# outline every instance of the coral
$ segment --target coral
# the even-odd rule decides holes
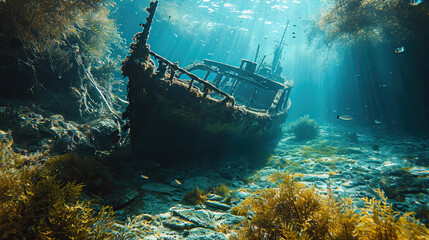
[[[312,119],[309,118],[309,115],[304,115],[306,116],[301,117],[298,121],[291,124],[289,128],[290,132],[291,132],[295,135],[295,139],[298,140],[308,140],[316,138],[318,135],[320,130],[318,125],[316,121]]]
[[[105,193],[112,190],[113,182],[113,174],[106,164],[101,158],[95,157],[80,156],[75,154],[66,154],[58,156],[52,157],[48,159],[45,165],[51,172],[51,173],[56,175],[63,180],[71,182],[75,181],[85,185],[86,190],[96,193]]]
[[[429,233],[427,228],[415,219],[411,212],[401,215],[393,210],[380,190],[376,190],[382,200],[366,199],[366,207],[362,209],[354,209],[351,198],[345,198],[338,201],[329,190],[327,195],[320,195],[316,193],[314,188],[308,188],[303,184],[296,182],[294,174],[277,172],[270,176],[270,181],[277,182],[277,187],[269,189],[257,191],[247,198],[238,206],[232,209],[233,214],[247,216],[250,220],[245,221],[243,227],[237,231],[233,239],[381,239],[425,239]],[[358,210],[362,214],[357,214]]]
[[[200,188],[196,187],[195,186],[194,190],[189,192],[184,195],[182,200],[187,203],[191,204],[196,205],[204,204],[206,199],[203,192],[198,189]]]

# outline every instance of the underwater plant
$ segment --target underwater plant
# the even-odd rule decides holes
[[[219,195],[223,197],[227,197],[230,194],[231,190],[226,184],[222,184],[218,186],[213,189],[213,193]]]
[[[194,190],[187,193],[183,196],[182,201],[193,205],[197,205],[204,204],[206,199],[203,192],[197,187],[195,187]]]
[[[0,186],[0,239],[106,239],[113,236],[110,230],[114,226],[113,215],[113,210],[109,207],[104,207],[96,213],[90,206],[90,202],[80,202],[79,197],[83,189],[83,185],[70,182],[65,183],[59,180],[46,169],[39,165],[16,167],[15,161],[26,157],[13,152],[9,140],[3,139],[1,151]]]
[[[0,1],[0,65],[8,68],[0,68],[0,73],[6,79],[14,79],[14,81],[1,81],[0,86],[0,97],[16,97],[21,98],[38,97],[50,101],[57,98],[60,93],[61,103],[53,104],[51,111],[66,113],[71,116],[116,114],[115,108],[122,108],[123,100],[117,96],[117,92],[123,84],[115,78],[115,71],[119,71],[116,59],[111,59],[110,55],[116,50],[120,49],[124,42],[120,35],[116,22],[111,18],[109,9],[114,3],[110,1],[100,0],[72,1],[14,0],[14,1]]]
[[[81,13],[97,11],[105,0],[95,0],[77,1],[67,0],[63,1],[49,0],[14,0],[12,1],[2,1],[0,4],[0,34],[5,39],[17,39],[22,42],[24,48],[29,49],[35,52],[42,52],[55,45],[59,45],[64,39],[64,34],[68,35],[79,31]]]
[[[239,231],[237,239],[354,239],[353,235],[354,225],[349,222],[358,217],[352,209],[351,204],[351,200],[347,199],[341,203],[335,201],[333,195],[323,196],[316,193],[314,188],[308,188],[303,184],[295,181],[295,175],[278,172],[270,176],[269,180],[278,183],[277,188],[273,188],[257,191],[247,198],[237,207],[233,208],[233,213],[244,216],[252,216],[250,220],[246,222],[244,227]]]
[[[232,213],[248,217],[241,229],[236,231],[232,239],[345,239],[378,239],[382,240],[395,239],[427,239],[429,232],[427,228],[413,217],[413,213],[406,213],[402,215],[392,210],[392,206],[387,203],[387,199],[380,190],[376,190],[381,199],[366,199],[366,206],[361,209],[355,209],[351,198],[336,199],[329,190],[327,195],[321,195],[316,192],[314,187],[309,188],[295,180],[298,175],[291,173],[282,173],[278,172],[271,175],[269,180],[277,183],[277,187],[264,190],[259,190],[255,192],[236,207],[232,208]]]
[[[101,206],[94,210],[90,201],[81,201],[80,198],[84,185],[73,182],[60,180],[52,171],[52,166],[43,165],[39,162],[38,164],[26,165],[27,156],[17,153],[12,150],[13,139],[7,133],[0,130],[0,177],[0,239],[100,239],[113,240],[143,238],[147,233],[153,231],[147,226],[149,221],[143,214],[128,219],[124,222],[119,222],[114,219],[114,212],[110,206]],[[70,160],[73,156],[65,157]]]
[[[45,164],[45,168],[49,169],[52,174],[57,175],[61,179],[68,182],[77,182],[85,185],[85,189],[91,192],[96,193],[104,192],[105,193],[112,190],[113,182],[113,174],[103,161],[103,159],[96,157],[81,156],[74,154],[66,154],[58,156],[50,157]]]
[[[356,229],[356,235],[358,235],[360,239],[415,239],[429,239],[429,230],[413,216],[415,214],[410,212],[402,214],[398,211],[394,211],[391,204],[389,204],[387,198],[381,190],[377,189],[374,190],[381,199],[364,199],[365,203],[365,207],[360,214],[358,223]]]
[[[410,40],[415,40],[423,42],[427,42],[428,38],[427,33],[427,25],[429,21],[427,14],[429,10],[429,5],[425,0],[417,6],[411,6],[410,1],[396,0],[391,0],[387,1],[383,0],[348,0],[346,1],[336,0],[331,2],[327,9],[321,15],[321,20],[317,23],[317,27],[322,31],[328,40],[347,40],[345,42],[355,43],[359,41],[368,40],[373,43],[390,42],[397,44]]]
[[[304,116],[300,118],[297,122],[292,123],[289,128],[290,132],[291,132],[295,135],[295,139],[298,140],[309,140],[313,139],[317,137],[320,131],[319,127],[316,121],[312,119],[309,118],[309,115],[304,115]]]
[[[308,158],[314,158],[329,157],[337,153],[338,152],[338,148],[328,145],[322,142],[309,146],[308,146],[302,149],[302,156]]]

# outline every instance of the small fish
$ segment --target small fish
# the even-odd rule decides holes
[[[395,53],[401,53],[405,51],[405,49],[402,45],[402,47],[399,47],[395,49]]]
[[[348,121],[354,119],[350,116],[348,115],[345,115],[341,116],[337,116],[337,119],[345,120]]]
[[[423,2],[423,0],[411,0],[410,3],[411,6],[416,6]]]
[[[382,122],[378,120],[374,120],[374,123],[379,124],[383,123]]]
[[[142,174],[141,176],[144,180],[148,180],[150,178],[147,176]]]
[[[295,23],[293,26],[296,27]]]
[[[296,38],[294,35],[292,38]]]
[[[6,111],[6,107],[0,107],[0,113],[4,113]]]
[[[175,179],[175,181],[178,185],[182,185],[181,181],[180,181],[177,179]]]

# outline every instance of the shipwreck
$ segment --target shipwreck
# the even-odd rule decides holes
[[[274,54],[273,64],[262,64],[260,68],[256,62],[243,59],[240,68],[211,60],[206,60],[183,68],[152,51],[147,43],[148,38],[158,1],[152,1],[146,10],[149,14],[145,24],[140,24],[143,28],[142,32],[137,33],[134,37],[135,42],[130,45],[130,54],[122,63],[121,71],[124,77],[128,77],[128,94],[129,106],[122,116],[128,120],[133,151],[138,155],[143,157],[171,161],[182,159],[212,157],[227,153],[251,153],[272,142],[281,132],[281,125],[286,119],[290,105],[289,96],[294,83],[280,76],[281,69],[279,62],[284,35]]]

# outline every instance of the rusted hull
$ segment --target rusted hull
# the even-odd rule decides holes
[[[167,160],[169,162],[174,162],[180,159],[185,160],[199,160],[203,158],[217,158],[223,155],[233,153],[254,155],[272,143],[281,132],[280,125],[286,120],[288,105],[287,101],[291,86],[280,84],[248,71],[257,66],[246,60],[247,66],[240,69],[212,61],[206,61],[208,65],[206,75],[203,79],[151,51],[147,41],[158,1],[150,3],[146,24],[142,25],[143,31],[135,35],[134,40],[130,47],[130,55],[123,61],[121,70],[123,75],[129,78],[128,85],[128,95],[129,105],[123,117],[129,120],[132,147],[136,154],[145,158],[152,158],[157,161]],[[237,105],[233,93],[239,81],[247,82],[252,85],[253,92],[249,107]],[[266,110],[256,110],[251,108],[258,87],[263,88],[273,92],[273,100]],[[222,81],[227,82],[231,79],[235,79],[233,90],[228,93],[218,87]],[[216,81],[212,83],[206,80],[210,73],[217,74]],[[179,80],[180,75],[186,75],[190,80]],[[152,57],[159,63],[156,70]],[[209,94],[213,94],[217,99],[211,98]]]
[[[160,78],[159,74],[154,73],[154,69],[150,62],[143,61],[142,63],[136,62],[129,74],[129,97],[130,103],[127,113],[131,129],[131,139],[134,151],[139,155],[147,157],[166,158],[171,157],[214,156],[218,153],[244,153],[245,149],[266,144],[280,133],[280,124],[285,121],[287,113],[283,112],[278,114],[270,115],[266,113],[253,112],[239,106],[231,106],[226,102],[210,98],[195,88],[189,89],[188,83],[174,78],[170,81],[168,76]]]

